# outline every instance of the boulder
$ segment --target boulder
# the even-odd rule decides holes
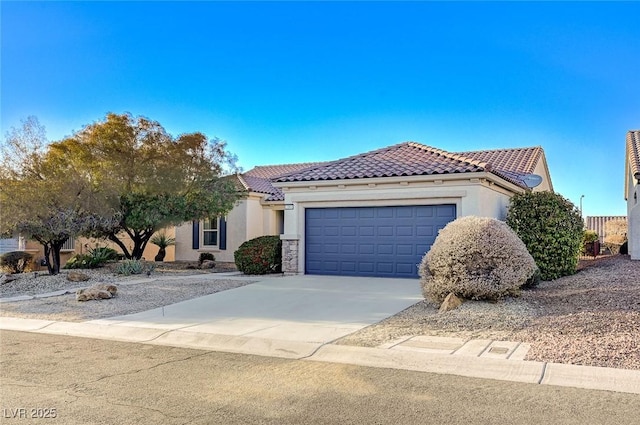
[[[91,287],[90,289],[95,289],[107,291],[113,296],[117,293],[117,286],[113,284],[101,283],[100,283]]]
[[[3,274],[1,275],[0,276],[0,285],[3,284],[16,280],[17,278],[11,274]]]
[[[89,280],[89,276],[83,273],[75,271],[72,271],[67,274],[67,279],[68,281],[77,282],[81,282]]]
[[[201,265],[200,268],[203,269],[211,269],[215,267],[215,261],[209,260],[204,260]]]
[[[110,292],[93,288],[89,288],[85,289],[79,289],[76,293],[76,301],[84,301],[104,299],[109,299],[113,297]]]
[[[441,313],[456,309],[457,308],[464,302],[453,293],[449,293],[445,298],[439,309],[439,313]]]
[[[76,291],[76,301],[84,301],[106,299],[110,299],[117,293],[117,289],[116,285],[103,283],[101,284],[97,284],[91,287],[84,289],[80,289]]]

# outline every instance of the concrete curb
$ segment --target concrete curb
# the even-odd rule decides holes
[[[640,371],[517,360],[486,357],[471,357],[448,354],[385,348],[373,348],[316,343],[197,332],[180,329],[166,329],[126,326],[114,324],[82,323],[0,317],[0,329],[101,339],[206,350],[285,358],[407,370],[527,383],[640,394]]]

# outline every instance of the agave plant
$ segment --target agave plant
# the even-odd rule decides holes
[[[175,244],[175,238],[167,236],[163,231],[154,235],[150,240],[151,243],[158,246],[159,248],[158,254],[154,258],[155,261],[163,261],[166,254],[166,249],[167,247]]]

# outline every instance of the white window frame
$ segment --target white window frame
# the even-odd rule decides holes
[[[218,217],[212,218],[202,220],[201,227],[201,247],[206,248],[218,248],[219,246],[220,231],[219,218]],[[207,233],[215,233],[215,244],[207,244]],[[210,223],[216,227],[207,229],[207,223]]]

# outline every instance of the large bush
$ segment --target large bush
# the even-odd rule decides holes
[[[582,245],[584,225],[579,211],[571,202],[560,195],[552,192],[530,192],[522,194],[517,194],[511,200],[506,222],[515,231],[526,246],[539,268],[542,280],[551,280],[575,273]]]
[[[11,273],[23,273],[29,266],[33,258],[32,254],[22,251],[11,251],[13,252],[8,252],[0,256],[0,268],[5,269]]]
[[[423,258],[419,270],[424,297],[440,303],[450,292],[461,298],[479,300],[494,300],[517,293],[522,286],[532,283],[536,276],[537,269],[534,261],[521,240],[506,224],[496,219],[479,217],[462,217],[448,224],[438,235],[430,250]]]
[[[234,258],[237,269],[246,274],[264,274],[282,271],[282,255],[281,253],[282,243],[279,236],[262,236],[243,243],[234,254]]]

